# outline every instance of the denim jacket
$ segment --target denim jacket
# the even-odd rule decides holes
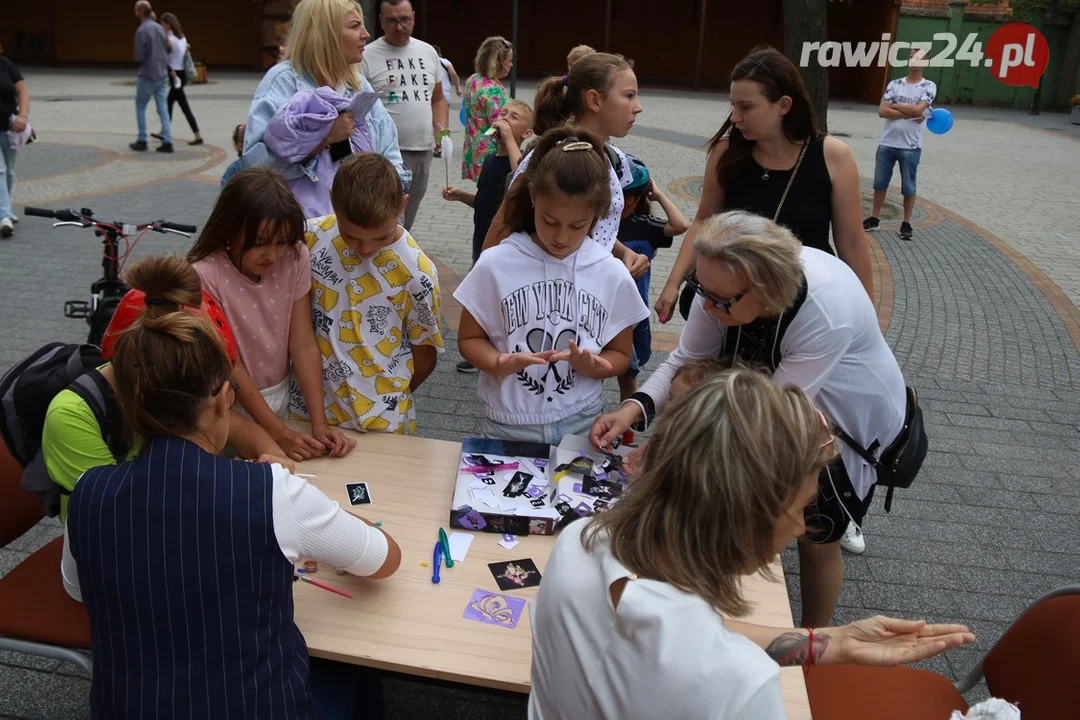
[[[304,163],[290,162],[279,157],[268,148],[264,140],[266,128],[275,115],[300,91],[314,91],[318,87],[310,78],[300,75],[293,69],[291,61],[284,61],[269,69],[256,90],[249,112],[245,134],[243,157],[245,167],[267,166],[277,170],[289,181],[305,175],[314,183],[320,182],[316,172],[317,156]],[[399,146],[396,126],[380,100],[376,101],[366,118],[373,150],[387,158],[396,169],[407,193],[411,184],[412,174],[403,164]],[[360,75],[361,91],[373,92],[373,87]],[[340,94],[349,100],[358,93],[354,89],[347,88]]]

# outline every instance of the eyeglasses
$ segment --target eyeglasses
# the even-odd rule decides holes
[[[821,421],[826,438],[819,447],[823,449],[835,443],[836,438],[827,419],[821,410],[817,410],[817,412]]]
[[[749,291],[749,289],[739,293],[730,299],[723,299],[706,290],[697,279],[695,273],[691,272],[686,278],[686,283],[694,292],[705,300],[711,303],[728,315],[731,315],[731,307],[742,299]]]
[[[401,18],[383,17],[382,19],[383,23],[390,25],[395,25],[401,27],[408,26],[414,22],[414,17],[410,16]]]

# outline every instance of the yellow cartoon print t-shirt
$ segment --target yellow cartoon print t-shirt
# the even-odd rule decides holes
[[[439,316],[440,296],[436,268],[404,228],[398,240],[367,259],[350,249],[340,237],[335,215],[308,220],[305,239],[310,251],[312,275],[312,316],[317,345],[321,351],[324,395],[324,412],[329,424],[357,430],[413,434],[416,428],[415,413],[409,387],[413,371],[413,345],[428,345],[443,350]],[[294,414],[302,418],[310,417],[297,383],[293,379],[290,389],[290,404]]]

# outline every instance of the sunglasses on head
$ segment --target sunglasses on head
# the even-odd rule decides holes
[[[721,298],[705,289],[696,278],[696,273],[692,272],[686,278],[687,285],[698,295],[706,301],[711,303],[728,315],[731,315],[731,307],[742,299],[750,290],[746,290],[729,299]]]

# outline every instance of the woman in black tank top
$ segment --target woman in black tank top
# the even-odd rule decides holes
[[[837,255],[856,273],[869,295],[873,297],[872,270],[868,244],[862,228],[861,195],[858,170],[850,149],[839,139],[822,134],[797,67],[780,52],[766,45],[755,49],[736,65],[731,75],[731,113],[710,143],[702,196],[695,219],[684,239],[679,254],[655,306],[661,322],[669,321],[679,296],[679,289],[693,264],[693,243],[702,224],[711,216],[724,210],[745,209],[774,220],[789,228],[804,245]],[[830,227],[835,250],[830,243]]]

